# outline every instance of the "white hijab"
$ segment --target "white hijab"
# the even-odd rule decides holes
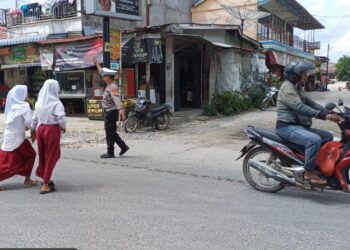
[[[59,95],[60,87],[58,81],[51,79],[48,80],[46,80],[44,84],[39,93],[38,99],[35,106],[35,110],[39,119],[42,123],[47,123],[53,115],[54,116],[61,116],[65,114],[57,113],[57,105],[61,104],[61,101],[59,99]]]
[[[16,86],[12,88],[9,92],[7,96],[5,110],[5,124],[7,125],[14,121],[15,118],[24,114],[29,111],[31,111],[29,104],[29,103],[25,102],[28,93],[27,86],[23,85],[16,85]]]

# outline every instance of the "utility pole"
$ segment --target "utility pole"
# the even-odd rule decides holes
[[[110,47],[110,18],[108,17],[103,17],[103,67],[111,68],[110,67]]]
[[[330,52],[330,45],[328,42],[327,55],[327,64],[326,68],[327,66],[326,70],[327,82],[326,84],[328,84],[329,74],[329,62],[330,58],[329,60]]]
[[[150,93],[151,85],[150,87],[151,73],[151,64],[148,62],[146,65],[146,98],[150,99]],[[152,2],[151,0],[147,0],[146,5],[146,27],[150,27],[151,25],[151,8]]]

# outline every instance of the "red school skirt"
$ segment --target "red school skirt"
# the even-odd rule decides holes
[[[29,140],[25,139],[21,146],[14,150],[10,152],[0,150],[0,181],[7,179],[16,175],[18,175],[26,177],[30,177],[31,175],[35,160],[36,153]]]

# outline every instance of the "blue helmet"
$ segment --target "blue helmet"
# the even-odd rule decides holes
[[[297,61],[295,62],[290,63],[285,67],[284,72],[284,77],[287,81],[288,80],[294,84],[298,83],[303,72],[304,73],[308,73],[314,69],[314,65],[312,63],[308,62],[299,62]]]

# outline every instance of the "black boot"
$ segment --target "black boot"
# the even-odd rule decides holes
[[[99,157],[102,159],[116,158],[115,157],[115,155],[113,154],[112,154],[107,153],[103,154]]]
[[[121,156],[125,154],[130,148],[126,145],[124,148],[122,148],[119,154]]]

